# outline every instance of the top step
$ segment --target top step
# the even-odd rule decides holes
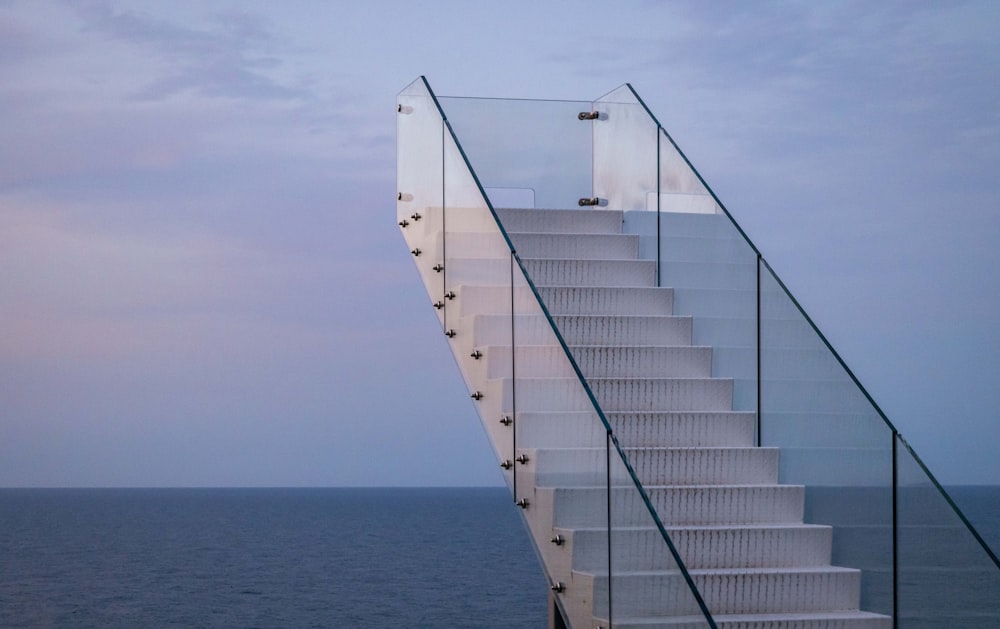
[[[603,234],[622,234],[623,215],[622,211],[598,210],[514,209],[508,208],[497,208],[496,212],[507,232],[546,233]]]

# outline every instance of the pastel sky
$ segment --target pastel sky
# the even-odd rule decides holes
[[[439,95],[590,99],[630,81],[905,436],[945,483],[1000,482],[1000,94],[1000,2],[408,2],[98,1],[6,0],[0,3],[0,486],[217,486],[498,485],[502,479],[395,224],[395,93],[423,73]]]

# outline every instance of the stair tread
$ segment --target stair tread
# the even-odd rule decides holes
[[[711,568],[689,569],[688,573],[693,577],[704,576],[751,576],[796,574],[805,575],[841,574],[846,575],[860,573],[860,569],[829,565],[822,565],[818,566],[762,567],[730,568]],[[680,573],[680,569],[662,570],[631,570],[625,569],[615,571],[614,577],[630,576],[635,577],[676,575]],[[574,573],[587,574],[598,580],[603,580],[608,578],[606,574],[597,574],[582,570],[573,570]]]
[[[890,617],[871,612],[856,610],[837,610],[835,611],[769,613],[761,614],[713,614],[713,619],[718,622],[750,622],[816,620],[885,619]],[[667,622],[704,622],[704,616],[672,616],[667,618],[650,616],[622,617],[616,615],[615,624],[641,625],[645,624],[658,625]],[[595,617],[597,622],[606,622],[605,618]]]

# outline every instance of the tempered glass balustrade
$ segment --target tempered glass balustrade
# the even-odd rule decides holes
[[[405,221],[414,207],[426,207],[428,234],[440,223],[439,237],[422,240],[435,257],[416,261],[429,295],[456,293],[438,312],[445,330],[471,316],[475,345],[489,337],[494,360],[487,374],[487,394],[500,397],[499,408],[486,411],[513,419],[508,433],[486,423],[502,462],[525,457],[506,474],[518,500],[553,494],[551,500],[571,499],[587,525],[571,534],[594,545],[581,564],[608,584],[606,598],[593,597],[595,618],[642,616],[648,600],[669,595],[671,579],[639,583],[632,577],[646,568],[688,574],[674,559],[671,540],[654,507],[655,495],[637,483],[629,454],[606,429],[624,430],[594,405],[593,397],[497,219],[493,207],[572,208],[582,200],[595,200],[597,209],[622,210],[625,233],[638,234],[640,257],[655,261],[658,285],[673,289],[674,316],[687,317],[690,342],[712,348],[711,376],[733,379],[733,416],[748,412],[756,416],[751,442],[780,448],[779,482],[805,487],[805,521],[833,527],[832,564],[861,569],[861,609],[892,616],[897,627],[943,627],[951,617],[961,626],[992,626],[1000,612],[1000,571],[995,555],[905,443],[792,297],[765,260],[631,88],[626,85],[594,101],[519,101],[433,97],[422,81],[401,93],[400,136],[400,189],[412,194],[411,206],[400,202],[399,221]],[[670,614],[682,614],[698,607],[697,590],[685,583]],[[569,589],[552,570],[560,555],[532,530],[551,578]],[[451,340],[460,364],[469,347],[458,333]],[[439,256],[455,274],[449,278],[432,269]],[[463,277],[488,278],[470,294]],[[417,247],[419,230],[408,232],[403,230],[408,246]],[[471,214],[446,226],[455,211]],[[444,137],[453,131],[461,144],[449,145]],[[425,101],[439,117],[417,110]],[[436,110],[444,102],[445,123]]]

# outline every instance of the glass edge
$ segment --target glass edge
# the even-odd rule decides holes
[[[1000,572],[1000,559],[981,535],[954,500],[924,463],[921,458],[901,434],[897,432],[893,436],[904,448],[948,504],[964,525],[973,536]]]

